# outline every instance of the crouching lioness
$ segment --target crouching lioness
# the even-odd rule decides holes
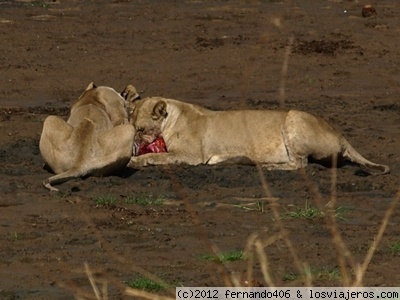
[[[131,121],[137,131],[135,137],[135,144],[150,143],[161,135],[165,141],[168,153],[150,153],[138,156],[133,156],[128,165],[132,168],[150,165],[184,163],[192,165],[203,164],[214,164],[223,162],[244,163],[258,163],[270,169],[291,170],[306,167],[309,159],[314,161],[329,162],[333,158],[343,158],[376,171],[369,170],[369,174],[387,174],[390,170],[388,166],[374,163],[366,159],[354,149],[344,137],[324,120],[309,113],[294,110],[286,111],[253,110],[235,111],[212,111],[202,107],[174,100],[157,97],[153,97],[132,102]]]
[[[58,191],[52,185],[61,183],[70,179],[88,175],[101,176],[120,170],[126,166],[132,156],[133,142],[135,131],[132,125],[128,124],[127,101],[113,89],[108,87],[96,87],[92,82],[71,108],[70,116],[67,122],[56,116],[48,116],[44,123],[39,145],[42,156],[46,164],[56,175],[45,180],[43,184],[47,189]],[[135,99],[135,91],[132,86],[131,98]]]

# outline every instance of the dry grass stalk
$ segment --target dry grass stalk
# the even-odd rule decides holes
[[[393,199],[388,209],[387,209],[381,225],[379,228],[378,232],[371,245],[365,258],[363,263],[356,270],[356,279],[353,286],[362,286],[362,281],[369,264],[380,242],[385,231],[391,216],[393,213],[400,199],[400,189]]]
[[[312,183],[304,169],[301,170],[304,179],[310,190],[313,194],[314,200],[320,210],[324,210],[326,206],[328,208],[325,219],[328,228],[331,232],[332,238],[332,243],[336,250],[338,262],[340,268],[343,284],[345,286],[351,286],[351,281],[347,264],[349,264],[352,270],[355,270],[356,264],[340,233],[334,212],[335,210],[337,199],[336,187],[337,177],[337,171],[336,167],[331,169],[332,174],[331,179],[331,187],[330,191],[331,195],[328,204],[324,204],[324,200],[317,187],[316,184]]]
[[[89,267],[88,263],[84,262],[85,272],[88,278],[94,293],[97,300],[106,300],[108,299],[107,294],[107,285],[105,284],[103,285],[102,294],[99,290],[96,284],[95,280],[91,271]]]
[[[268,286],[275,286],[271,275],[269,271],[269,265],[268,261],[264,248],[259,240],[258,239],[255,243],[255,248],[259,258],[261,265],[261,270],[264,278]]]
[[[290,53],[291,55],[292,48],[294,41],[294,37],[290,36],[288,40],[288,44],[285,48],[284,58],[283,61],[281,73],[281,82],[279,92],[279,99],[281,108],[285,107],[285,101],[286,95],[285,91],[286,85],[286,81],[289,63]]]
[[[163,286],[168,286],[165,282],[157,276],[150,272],[138,266],[133,262],[122,256],[116,253],[113,249],[111,244],[104,239],[102,233],[98,230],[93,222],[85,212],[81,209],[81,216],[92,229],[96,237],[99,242],[100,247],[106,252],[109,257],[111,257],[126,267],[130,267],[133,272],[138,273],[147,278]]]
[[[331,173],[332,173],[331,177],[330,200],[327,205],[328,209],[326,220],[328,227],[331,231],[333,243],[336,249],[337,256],[338,262],[340,268],[342,279],[344,286],[349,286],[350,282],[350,278],[346,263],[347,260],[350,260],[350,264],[354,267],[354,262],[350,252],[347,248],[339,232],[338,226],[334,212],[336,207],[337,199],[337,190],[336,186],[337,182],[337,169],[332,167]],[[333,156],[332,166],[336,166],[337,162],[337,156]],[[321,200],[322,197],[319,192],[317,198],[319,201],[319,206],[323,206]],[[316,192],[316,189],[313,190]]]
[[[279,209],[278,211],[279,203],[276,201],[272,201],[270,205],[273,216],[282,236],[284,236],[284,241],[289,250],[289,251],[293,258],[295,265],[299,272],[301,274],[306,285],[311,286],[311,279],[310,274],[306,272],[307,268],[307,264],[301,261],[291,241],[288,237],[288,233],[280,216]],[[273,199],[273,197],[268,184],[264,175],[262,171],[264,170],[262,168],[258,163],[257,168],[258,172],[261,183],[262,188],[265,194],[269,199]]]

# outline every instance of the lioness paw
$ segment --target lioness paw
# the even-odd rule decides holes
[[[131,157],[131,158],[128,164],[127,165],[128,168],[136,169],[140,169],[142,167],[146,165],[144,161],[141,158],[137,157]]]

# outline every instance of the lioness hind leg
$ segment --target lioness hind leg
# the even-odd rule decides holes
[[[312,157],[317,160],[327,159],[336,155],[341,152],[341,148],[338,133],[333,127],[321,118],[305,112],[297,111],[289,111],[282,128],[282,132],[290,161],[300,169],[308,165],[308,157]]]
[[[101,152],[98,164],[94,165],[93,174],[97,176],[106,175],[123,169],[128,163],[133,154],[133,147],[135,131],[134,127],[126,124],[117,126],[100,134],[98,140],[101,150]]]
[[[72,166],[73,157],[74,153],[69,153],[68,151],[70,142],[69,140],[71,135],[73,131],[73,127],[68,124],[62,119],[56,116],[48,116],[45,120],[40,140],[39,146],[41,154],[46,164],[56,173],[60,173],[65,171]]]
[[[58,174],[47,179],[42,183],[46,188],[52,191],[59,191],[53,185],[59,184],[67,181],[71,179],[82,177],[88,175],[103,176],[124,168],[129,161],[132,155],[135,130],[132,125],[119,125],[119,126],[101,133],[98,138],[100,151],[96,154],[95,161],[88,158],[65,172]]]
[[[290,163],[284,163],[280,164],[262,164],[261,167],[270,170],[296,170],[300,168],[296,164]]]

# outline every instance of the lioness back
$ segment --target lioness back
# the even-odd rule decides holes
[[[210,113],[204,116],[206,123],[204,127],[206,130],[204,133],[203,149],[207,149],[210,155],[215,154],[220,155],[229,153],[232,157],[239,156],[244,156],[250,159],[261,163],[266,162],[278,163],[283,161],[287,161],[287,156],[284,141],[282,135],[282,126],[288,113],[284,111],[271,111],[267,116],[264,111],[246,110],[244,111],[210,111]]]

